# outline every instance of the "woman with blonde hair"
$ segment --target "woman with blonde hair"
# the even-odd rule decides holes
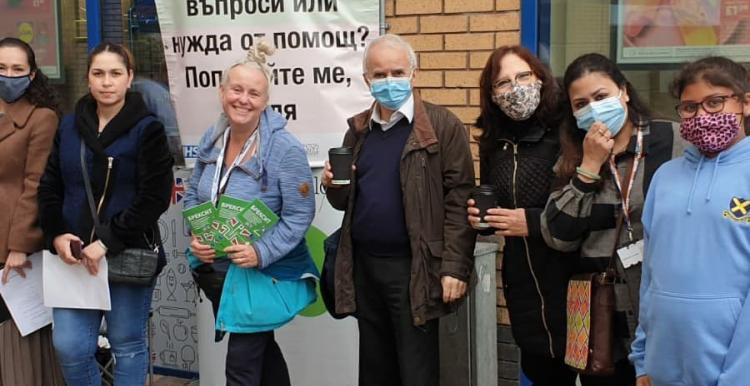
[[[187,258],[200,283],[204,275],[217,276],[224,286],[215,297],[209,296],[215,309],[216,329],[219,334],[230,333],[225,372],[228,386],[290,385],[288,370],[282,353],[274,338],[274,330],[286,324],[300,311],[315,300],[315,279],[318,273],[305,242],[305,234],[313,219],[315,207],[312,176],[303,146],[286,128],[286,120],[268,105],[271,74],[265,60],[274,50],[263,42],[251,49],[246,59],[232,65],[225,71],[219,91],[222,112],[215,124],[206,131],[199,145],[199,154],[184,202],[187,209],[206,202],[216,203],[222,195],[248,201],[258,198],[278,216],[278,222],[252,243],[233,245],[217,252],[211,245],[202,244],[194,235]]]

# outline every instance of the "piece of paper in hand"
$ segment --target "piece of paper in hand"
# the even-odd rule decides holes
[[[44,255],[43,272],[44,302],[45,306],[53,308],[62,308],[111,310],[111,305],[108,278],[108,268],[106,258],[100,260],[99,270],[96,276],[92,276],[82,264],[68,265],[57,256],[49,251],[45,250]]]
[[[52,310],[44,305],[42,281],[43,273],[43,263],[42,252],[38,252],[28,256],[27,260],[31,262],[31,269],[24,269],[26,277],[22,278],[15,270],[9,271],[9,281],[4,285],[0,283],[0,294],[3,298],[20,333],[24,337],[52,323]]]

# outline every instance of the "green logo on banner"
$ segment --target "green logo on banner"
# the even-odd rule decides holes
[[[319,229],[314,226],[311,226],[306,234],[306,242],[312,256],[314,262],[319,271],[322,270],[324,255],[324,241],[327,235]],[[316,317],[325,313],[326,309],[320,293],[320,284],[316,285],[317,300],[299,313],[299,315],[307,317]]]

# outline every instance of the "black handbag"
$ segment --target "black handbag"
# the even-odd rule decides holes
[[[335,272],[336,256],[341,234],[341,229],[339,228],[325,239],[324,244],[324,250],[325,254],[323,266],[321,273],[320,292],[327,310],[334,319],[342,319],[352,314],[348,313],[337,313],[335,310]]]
[[[109,281],[113,283],[143,286],[148,286],[152,285],[157,273],[158,267],[158,247],[154,241],[154,247],[149,249],[145,248],[127,248],[117,255],[107,257]],[[85,159],[85,143],[81,138],[81,145],[80,156],[82,172],[87,198],[93,221],[95,227],[99,226],[99,221],[98,212],[95,206],[90,179],[87,171]],[[152,245],[144,233],[143,235],[147,245]],[[100,205],[100,210],[106,190],[105,187]],[[109,179],[109,175],[111,168],[107,170],[107,180]]]

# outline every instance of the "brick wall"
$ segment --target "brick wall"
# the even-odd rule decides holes
[[[479,77],[489,55],[498,46],[520,43],[520,0],[385,0],[386,21],[390,27],[389,32],[400,35],[410,42],[417,53],[419,66],[415,83],[424,99],[447,107],[455,113],[466,126],[471,138],[477,176],[479,175],[478,154],[478,143],[472,138],[479,132],[472,125],[479,114]],[[518,385],[518,351],[513,343],[510,331],[510,323],[502,289],[501,276],[498,272],[497,298],[498,344],[498,385]],[[498,271],[501,265],[501,257],[498,257]]]
[[[123,22],[123,13],[121,0],[104,0],[101,2],[102,34],[102,40],[104,41],[122,44],[125,38]]]
[[[478,147],[473,138],[477,131],[471,127],[479,113],[479,77],[488,57],[495,48],[508,44],[518,44],[520,40],[520,0],[385,0],[386,21],[390,27],[388,32],[399,34],[411,43],[418,55],[419,69],[415,82],[425,100],[448,107],[465,123],[472,136],[472,151],[476,162]],[[475,163],[475,168],[478,177],[478,162]]]

